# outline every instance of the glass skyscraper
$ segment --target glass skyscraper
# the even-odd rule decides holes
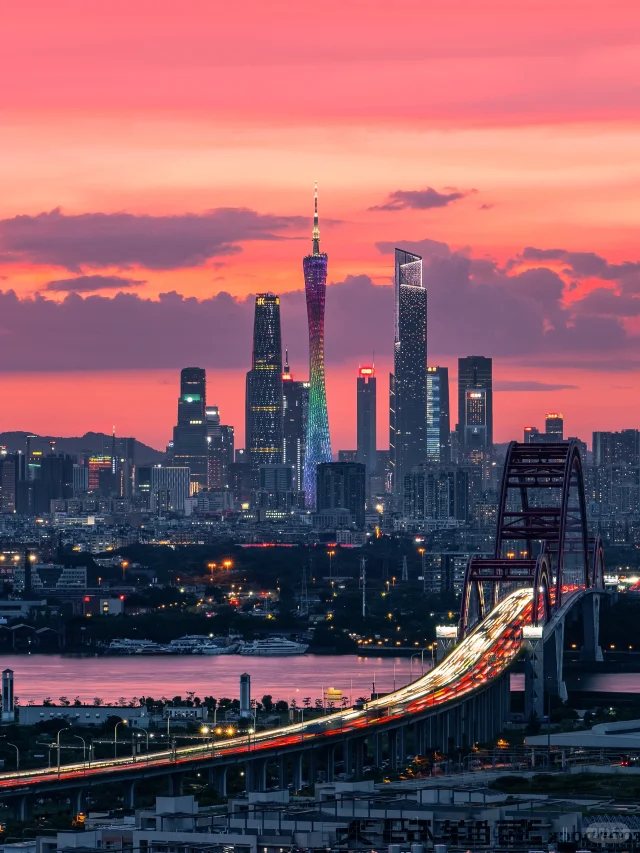
[[[281,464],[283,453],[283,414],[282,359],[280,315],[280,298],[272,293],[256,295],[254,319],[252,367],[246,378],[246,426],[245,442],[249,460],[254,468],[267,464]]]
[[[461,457],[465,460],[479,462],[491,456],[493,448],[493,410],[492,387],[492,359],[480,356],[469,356],[458,359],[458,431]]]
[[[369,483],[371,476],[375,475],[377,470],[376,423],[376,380],[373,366],[365,366],[359,368],[357,380],[357,444],[356,461],[365,465],[367,480],[367,493],[369,493]]]
[[[206,393],[206,371],[201,367],[188,367],[181,370],[180,383],[180,394],[178,402],[177,424],[174,428],[171,456],[175,465],[189,468],[192,482],[196,483],[199,488],[207,488],[207,456],[205,415]]]
[[[314,509],[316,502],[317,465],[321,463],[327,463],[332,461],[326,397],[324,357],[324,329],[326,282],[328,262],[328,254],[320,252],[320,243],[318,213],[318,198],[316,185],[314,203],[314,219],[312,253],[304,257],[303,264],[309,333],[310,381],[303,482],[306,508]]]
[[[394,491],[402,495],[404,476],[411,473],[412,467],[424,463],[426,454],[427,372],[427,293],[422,281],[422,257],[396,248],[395,253],[394,301],[395,338],[394,343],[394,371],[390,378],[390,449]]]
[[[427,415],[426,438],[426,459],[429,464],[449,464],[451,460],[451,445],[448,367],[430,366],[427,369]]]
[[[293,489],[298,492],[302,492],[306,434],[308,416],[309,394],[309,382],[294,380],[289,368],[288,353],[286,353],[283,377],[283,463],[292,466],[294,470],[293,479]]]

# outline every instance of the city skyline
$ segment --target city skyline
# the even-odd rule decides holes
[[[334,446],[352,445],[352,411],[335,405],[347,395],[350,374],[375,348],[380,377],[390,371],[390,355],[378,342],[388,337],[394,247],[422,255],[431,311],[441,319],[430,328],[429,363],[453,367],[459,353],[481,352],[494,359],[496,441],[518,435],[539,409],[563,411],[572,434],[587,435],[595,425],[614,430],[639,417],[637,250],[636,202],[640,180],[634,43],[640,36],[640,12],[619,1],[576,17],[572,8],[527,3],[514,6],[493,0],[487,12],[451,5],[437,11],[407,2],[362,13],[329,3],[320,22],[307,8],[294,8],[275,36],[279,63],[263,40],[264,10],[256,6],[241,24],[231,8],[216,14],[199,0],[187,10],[170,3],[160,11],[141,0],[120,27],[120,6],[96,28],[75,0],[63,0],[57,15],[40,0],[25,10],[12,9],[0,36],[0,67],[4,75],[0,218],[1,393],[12,402],[0,419],[0,427],[67,434],[112,426],[163,448],[173,421],[173,373],[189,363],[206,367],[227,420],[242,428],[242,385],[254,294],[273,289],[282,299],[283,339],[298,377],[308,355],[299,320],[305,309],[299,270],[300,247],[309,230],[308,189],[316,177],[321,181],[331,266],[327,292],[327,392]],[[388,44],[388,31],[405,16],[414,23],[399,48]],[[606,405],[596,408],[591,391],[595,373],[606,389]],[[342,317],[367,308],[365,328],[350,328]],[[150,387],[158,400],[151,424],[144,407]],[[233,48],[240,37],[251,63],[239,65]],[[377,432],[386,430],[385,409],[380,405]],[[312,29],[313,44],[300,51]]]

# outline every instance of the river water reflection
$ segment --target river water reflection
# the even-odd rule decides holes
[[[259,699],[265,694],[271,694],[274,700],[295,698],[298,704],[308,697],[315,702],[329,686],[341,690],[345,697],[353,701],[361,696],[369,696],[374,688],[378,692],[389,692],[406,684],[421,675],[420,657],[377,657],[306,655],[287,657],[253,657],[234,655],[216,656],[128,656],[80,657],[56,655],[6,655],[1,662],[2,668],[12,668],[15,674],[15,693],[21,705],[31,701],[39,703],[48,696],[57,703],[61,695],[73,701],[77,695],[83,703],[91,703],[96,696],[108,703],[143,696],[171,698],[192,691],[198,696],[238,698],[239,692],[239,675],[247,671],[251,677],[253,697]],[[640,673],[603,673],[595,674],[571,675],[568,680],[569,689],[613,693],[640,693]],[[524,676],[514,673],[511,681],[513,690],[523,690]],[[432,662],[425,660],[425,672]]]
[[[1,662],[2,668],[12,668],[15,674],[15,694],[23,705],[30,701],[39,703],[47,696],[57,703],[61,695],[73,700],[77,695],[83,703],[91,703],[96,696],[109,703],[125,698],[146,696],[171,698],[192,691],[199,697],[207,696],[237,698],[239,694],[239,675],[246,672],[251,676],[253,698],[259,699],[265,694],[288,701],[295,697],[298,704],[305,698],[321,698],[324,689],[331,687],[342,690],[345,696],[353,699],[370,694],[374,684],[377,691],[387,692],[402,686],[421,674],[420,657],[410,662],[409,658],[307,655],[287,657],[253,657],[234,655],[208,656],[127,656],[81,657],[54,655],[6,655]]]

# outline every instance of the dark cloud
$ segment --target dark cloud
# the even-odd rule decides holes
[[[446,258],[450,257],[452,253],[450,247],[445,243],[426,238],[418,241],[411,241],[401,240],[396,242],[388,241],[380,241],[375,243],[376,248],[383,254],[393,254],[395,247],[418,255],[424,258],[435,257],[441,257]]]
[[[186,214],[171,216],[134,215],[127,213],[66,215],[59,209],[33,216],[23,215],[0,221],[0,262],[22,262],[59,266],[74,272],[113,267],[128,268],[137,266],[157,270],[199,266],[214,257],[239,253],[243,241],[286,239],[279,232],[287,232],[309,224],[304,217],[261,214],[245,208],[219,208],[200,214]]]
[[[624,262],[620,264],[609,263],[606,259],[592,252],[572,252],[561,249],[540,249],[533,247],[526,247],[520,256],[511,262],[512,267],[523,261],[557,261],[567,264],[568,272],[579,278],[597,277],[601,279],[615,281],[640,274],[640,262]]]
[[[447,188],[450,192],[440,193],[433,188],[429,187],[425,189],[412,191],[398,190],[390,193],[385,203],[370,208],[370,210],[380,210],[393,211],[407,209],[427,210],[446,207],[451,203],[466,197],[471,192],[476,192],[475,190],[467,191],[460,191],[453,188]]]
[[[79,276],[74,278],[54,280],[47,283],[45,290],[48,291],[75,293],[86,292],[94,292],[106,290],[126,289],[142,285],[146,281],[132,279],[116,276],[106,276],[96,275]]]
[[[530,380],[502,380],[493,382],[494,390],[516,392],[546,392],[562,390],[573,390],[578,388],[578,386],[571,384],[548,383]]]
[[[391,251],[397,245],[424,254],[424,282],[428,291],[429,335],[428,348],[431,356],[450,364],[458,356],[476,352],[529,365],[544,365],[547,378],[560,366],[637,367],[640,360],[640,338],[627,328],[626,317],[637,316],[640,297],[606,285],[583,295],[573,290],[571,302],[566,300],[566,285],[559,273],[543,265],[522,271],[498,265],[492,258],[473,258],[434,241],[398,242],[378,245],[381,252]],[[6,370],[81,370],[143,368],[178,368],[188,362],[216,364],[222,368],[249,369],[254,306],[253,298],[237,299],[224,292],[202,300],[172,292],[153,300],[121,289],[117,294],[82,295],[71,292],[60,302],[43,294],[20,300],[13,291],[0,292],[0,362]],[[375,285],[367,275],[356,275],[328,286],[326,302],[326,355],[328,364],[353,364],[375,353],[383,358],[391,355],[393,336],[393,287]],[[308,354],[306,304],[303,290],[282,294],[281,304],[283,345],[288,346],[294,374],[306,376]],[[509,390],[546,391],[570,388],[551,381],[533,383],[522,380],[503,387]],[[393,263],[389,257],[389,275],[391,279]]]

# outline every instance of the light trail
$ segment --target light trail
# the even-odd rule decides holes
[[[363,729],[378,726],[454,702],[474,691],[485,687],[511,664],[521,649],[521,628],[530,621],[533,597],[532,588],[521,588],[507,595],[469,635],[437,666],[424,676],[392,693],[359,707],[341,711],[303,723],[292,724],[278,729],[230,738],[225,741],[148,753],[144,756],[62,765],[59,772],[57,768],[0,773],[0,789],[36,785],[57,780],[71,781],[130,770],[177,765],[199,759],[238,757],[250,757],[254,754],[297,744],[316,738],[327,739]]]

